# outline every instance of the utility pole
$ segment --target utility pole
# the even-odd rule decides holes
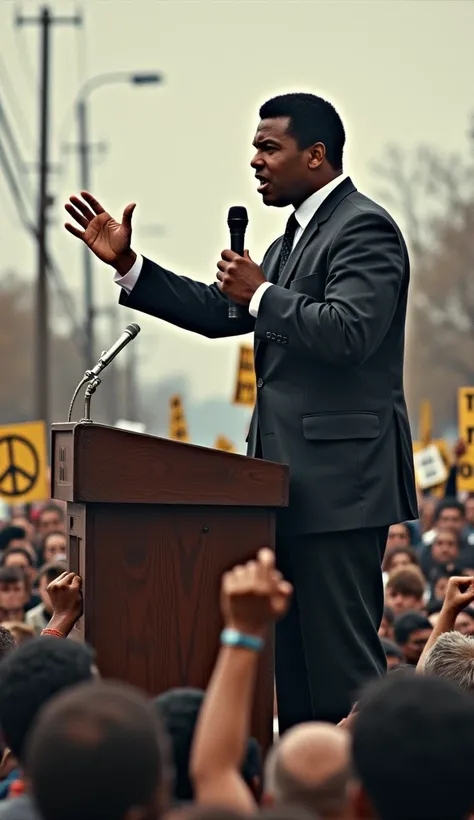
[[[80,25],[82,21],[79,16],[67,17],[53,16],[47,7],[43,7],[39,17],[25,17],[20,15],[16,19],[17,25],[33,24],[41,27],[40,63],[41,67],[40,95],[39,152],[39,184],[38,188],[37,245],[36,329],[35,342],[36,359],[35,374],[35,417],[45,422],[49,443],[50,415],[50,370],[48,312],[48,245],[47,241],[49,196],[48,188],[49,164],[49,136],[50,48],[51,27],[56,24],[69,25]]]
[[[86,368],[91,368],[99,353],[95,348],[95,310],[93,296],[93,282],[92,255],[88,247],[84,243],[83,250],[84,284],[85,314],[86,356]],[[89,155],[92,147],[89,142],[88,133],[87,104],[86,98],[82,97],[78,100],[77,111],[79,139],[80,179],[81,191],[91,191]]]

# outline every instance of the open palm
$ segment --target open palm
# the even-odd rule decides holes
[[[81,197],[71,196],[69,202],[64,206],[67,212],[83,230],[70,223],[66,223],[65,228],[74,236],[82,240],[100,260],[113,266],[120,258],[130,250],[132,231],[132,215],[135,208],[135,203],[129,204],[124,210],[121,224],[117,222],[89,192],[82,192]]]

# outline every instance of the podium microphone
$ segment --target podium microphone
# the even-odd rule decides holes
[[[135,323],[130,323],[125,329],[117,341],[106,351],[101,355],[96,365],[89,371],[92,376],[97,377],[112,361],[121,351],[128,344],[137,336],[140,331],[140,326]]]
[[[228,223],[230,234],[230,249],[239,255],[243,257],[245,246],[245,234],[248,223],[248,217],[246,208],[242,206],[232,206],[228,212]],[[228,315],[230,319],[234,319],[239,318],[242,314],[242,308],[231,300],[229,304]]]

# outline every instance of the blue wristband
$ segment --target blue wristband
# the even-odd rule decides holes
[[[233,629],[227,628],[222,631],[220,638],[221,644],[225,646],[247,649],[256,652],[260,652],[263,648],[265,643],[264,639],[251,635],[245,634]]]

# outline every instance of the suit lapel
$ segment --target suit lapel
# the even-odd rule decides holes
[[[356,190],[350,178],[347,178],[328,195],[306,227],[294,250],[292,252],[284,269],[280,278],[274,283],[281,287],[286,287],[291,280],[294,274],[299,261],[304,250],[308,243],[317,233],[321,224],[328,220],[336,208],[348,195]]]

